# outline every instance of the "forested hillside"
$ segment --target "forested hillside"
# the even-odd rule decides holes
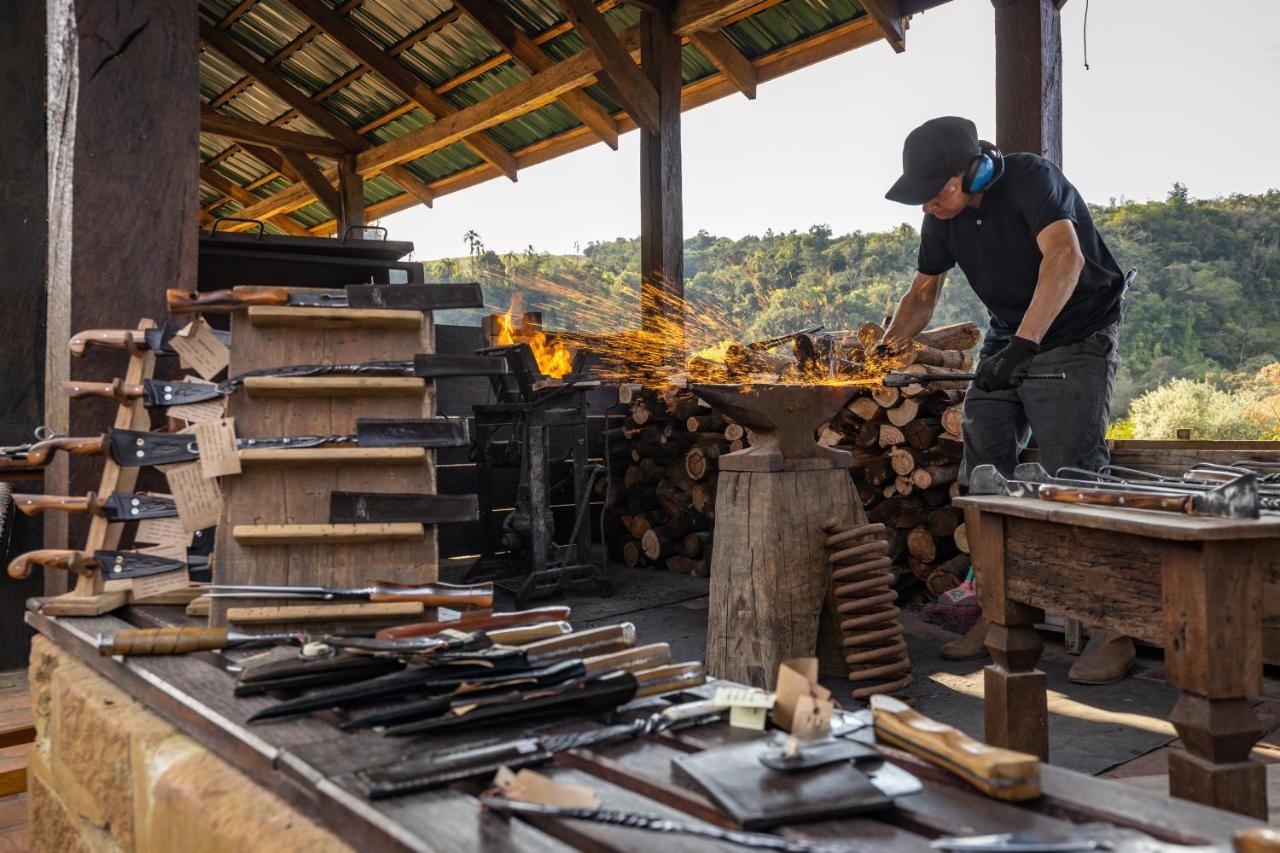
[[[1121,337],[1123,363],[1113,412],[1122,415],[1137,396],[1175,378],[1202,380],[1227,393],[1251,383],[1259,370],[1280,357],[1280,191],[1207,200],[1189,198],[1185,188],[1176,184],[1165,202],[1115,203],[1093,209],[1096,220],[1121,267],[1137,266],[1140,275],[1129,297]],[[686,293],[693,311],[723,317],[745,342],[820,323],[832,330],[880,319],[895,304],[914,271],[918,232],[908,224],[889,232],[833,235],[829,227],[816,224],[806,232],[772,233],[732,240],[701,232],[686,241]],[[578,255],[552,256],[534,250],[499,256],[484,248],[481,235],[472,230],[465,237],[471,256],[426,263],[428,278],[481,278],[491,305],[506,306],[513,288],[520,290],[526,310],[542,309],[549,329],[604,331],[637,321],[638,238],[588,244]],[[984,321],[985,313],[957,269],[950,278],[935,320],[941,323],[967,319]]]

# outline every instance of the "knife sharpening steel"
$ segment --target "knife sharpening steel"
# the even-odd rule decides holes
[[[831,572],[824,547],[824,524],[833,519],[865,523],[865,512],[855,496],[850,475],[851,454],[816,444],[813,433],[856,393],[853,386],[819,385],[692,385],[690,389],[714,408],[752,430],[752,447],[720,457],[710,586],[706,664],[710,675],[773,690],[780,662],[816,654],[820,620],[830,593]]]
[[[603,567],[591,562],[590,491],[596,477],[604,473],[602,466],[587,466],[587,403],[584,390],[569,383],[539,389],[538,382],[544,378],[527,343],[478,349],[477,354],[504,358],[508,371],[490,377],[497,403],[474,406],[479,509],[483,541],[482,555],[466,574],[466,581],[489,580],[515,594],[518,609],[533,599],[571,591],[612,595],[612,586]],[[553,542],[555,528],[550,491],[550,442],[552,430],[570,438],[575,519],[567,544]],[[514,509],[499,517],[493,491],[495,469],[517,467],[519,476]]]

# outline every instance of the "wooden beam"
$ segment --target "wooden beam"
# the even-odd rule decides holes
[[[903,16],[900,10],[898,0],[860,0],[862,7],[876,22],[884,34],[885,38],[896,53],[902,53],[905,49],[905,30],[903,26]]]
[[[716,31],[694,32],[689,38],[707,58],[749,99],[756,98],[757,77],[756,70],[749,60],[742,54],[722,32]]]
[[[223,17],[217,24],[217,29],[222,30],[226,30],[237,20],[249,11],[256,4],[257,0],[240,0],[240,2]]]
[[[455,5],[464,11],[501,47],[511,55],[513,59],[531,73],[539,73],[555,64],[527,35],[518,28],[489,0],[455,0]],[[559,101],[593,131],[611,148],[616,150],[618,145],[617,123],[600,104],[582,90],[572,90],[561,95]]]
[[[641,52],[643,73],[659,98],[659,124],[655,131],[641,127],[641,248],[641,325],[644,330],[661,334],[671,347],[671,358],[683,361],[684,301],[681,137],[681,38],[672,31],[673,21],[671,14],[646,12],[641,15]]]
[[[299,177],[290,164],[281,156],[280,152],[270,148],[250,143],[242,143],[241,147],[249,154],[260,161],[265,165],[292,181],[298,181]]]
[[[255,204],[259,199],[247,190],[206,164],[200,164],[200,179],[218,192],[245,207]],[[294,236],[311,236],[309,231],[286,216],[278,215],[267,220],[285,233]]]
[[[599,59],[603,69],[615,87],[624,107],[638,125],[651,132],[656,132],[659,126],[657,90],[632,60],[631,53],[615,33],[591,0],[557,0],[558,4],[584,41]]]
[[[438,120],[451,116],[456,110],[406,67],[363,34],[350,22],[337,14],[321,0],[288,0],[292,5],[318,25],[333,39],[382,78],[403,96],[414,102]],[[462,140],[483,158],[502,169],[512,180],[516,179],[517,164],[514,157],[496,141],[484,134],[474,134]]]
[[[363,226],[365,222],[364,189],[363,178],[357,169],[356,154],[349,154],[340,158],[338,166],[339,180],[340,211],[338,215],[339,223],[338,228],[339,236],[344,237],[351,228]]]
[[[680,0],[674,13],[674,33],[684,36],[697,32],[717,29],[734,16],[760,4],[760,0]]]
[[[338,191],[305,153],[282,150],[281,153],[285,159],[293,168],[301,180],[315,196],[335,217],[340,216],[342,206]]]
[[[995,4],[996,84],[996,143],[1005,152],[1030,152],[1043,156],[1061,166],[1062,160],[1062,56],[1060,13],[1052,0],[1013,0]]]
[[[418,179],[403,165],[394,165],[384,167],[382,174],[386,177],[391,179],[419,203],[423,204],[429,208],[433,207],[435,195],[426,184]]]
[[[284,130],[239,119],[202,109],[200,120],[200,130],[238,141],[260,144],[276,148],[308,152],[330,156],[339,156],[348,150],[346,146],[331,138]]]

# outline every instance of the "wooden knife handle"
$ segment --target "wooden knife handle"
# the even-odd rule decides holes
[[[25,468],[40,467],[46,465],[55,451],[60,450],[76,455],[100,455],[106,452],[108,441],[107,435],[89,438],[81,437],[68,437],[52,439],[35,443],[27,451],[23,459],[0,459],[0,469],[11,468]]]
[[[60,549],[42,549],[19,555],[9,563],[7,570],[10,577],[16,579],[23,579],[29,577],[32,565],[40,565],[47,568],[64,570],[87,577],[91,576],[94,569],[98,567],[92,556],[81,551]]]
[[[552,606],[522,611],[499,613],[463,613],[458,620],[411,623],[381,630],[375,635],[382,639],[431,636],[449,628],[465,631],[481,630],[485,631],[550,622],[567,621],[570,617],[570,607]]]
[[[669,644],[660,642],[587,658],[585,662],[587,673],[593,675],[613,669],[620,669],[633,672],[666,666],[671,663],[671,653]]]
[[[110,382],[89,382],[71,381],[63,383],[63,388],[71,399],[104,398],[124,402],[143,397],[143,384],[125,384],[118,377]]]
[[[90,507],[89,498],[81,496],[65,496],[34,494],[13,494],[13,500],[18,510],[29,516],[50,510],[56,510],[70,512],[87,512]]]
[[[428,584],[401,584],[383,581],[375,581],[369,600],[374,602],[419,601],[428,606],[467,606],[481,608],[488,608],[492,606],[494,591],[493,583],[486,583],[471,585],[454,585],[442,583]]]
[[[118,631],[105,643],[98,646],[101,655],[174,655],[222,649],[227,646],[228,628],[167,627],[155,629],[129,629]]]
[[[530,644],[523,648],[531,661],[536,661],[539,666],[573,658],[587,658],[628,649],[635,645],[636,631],[633,623],[626,622],[582,631]]]
[[[1153,510],[1193,514],[1193,502],[1191,495],[1181,495],[1137,492],[1129,493],[1104,489],[1093,489],[1045,484],[1038,487],[1039,498],[1060,502]]]
[[[912,753],[960,777],[988,795],[1003,800],[1018,801],[1040,797],[1039,760],[1036,756],[988,745],[968,736],[951,726],[924,716],[899,700],[883,695],[872,696],[871,707],[876,735],[879,740]]]
[[[704,664],[695,661],[668,665],[637,671],[633,673],[639,684],[635,698],[646,697],[699,686],[707,682]]]
[[[114,349],[127,349],[132,345],[136,346],[145,343],[145,331],[138,330],[97,329],[83,331],[73,336],[68,343],[71,355],[78,358],[84,357],[89,346],[96,346]]]
[[[487,632],[489,638],[495,644],[511,646],[520,646],[547,639],[572,633],[572,626],[566,621],[550,621],[532,625],[493,630]]]
[[[237,287],[233,289],[203,292],[175,289],[170,289],[166,292],[170,314],[180,314],[206,311],[213,312],[227,312],[239,310],[252,306],[275,306],[287,304],[289,295],[287,288],[261,287]]]
[[[1280,830],[1270,827],[1253,827],[1245,829],[1238,830],[1232,835],[1233,848],[1236,853],[1280,853]]]

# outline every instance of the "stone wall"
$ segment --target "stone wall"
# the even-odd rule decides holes
[[[352,850],[314,822],[182,733],[84,664],[42,636],[36,637],[32,647],[29,671],[37,736],[29,761],[30,842],[32,851],[105,851],[145,851],[157,853],[243,853],[247,851],[347,851]]]

